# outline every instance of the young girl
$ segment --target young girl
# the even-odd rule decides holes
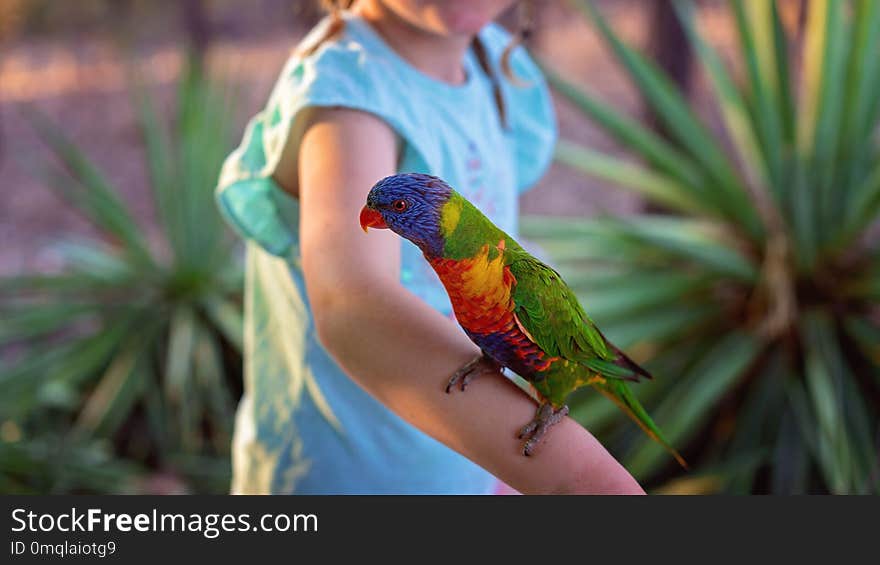
[[[233,449],[233,493],[367,493],[484,494],[497,491],[500,479],[521,492],[642,493],[637,483],[588,432],[569,418],[557,425],[533,457],[523,457],[515,432],[535,412],[531,399],[499,374],[482,376],[464,392],[443,393],[448,377],[479,352],[454,321],[444,289],[416,247],[387,231],[361,232],[357,217],[371,186],[380,178],[402,171],[430,173],[444,178],[507,233],[517,234],[517,195],[535,183],[550,163],[556,131],[549,93],[535,65],[501,28],[491,23],[514,0],[361,0],[348,7],[330,1],[331,13],[303,42],[284,69],[265,110],[250,122],[242,143],[224,165],[217,195],[222,211],[247,241],[245,364],[246,392],[238,411]]]

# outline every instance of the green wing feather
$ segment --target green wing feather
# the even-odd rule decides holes
[[[513,252],[516,256],[509,264],[510,271],[516,280],[513,292],[515,313],[520,323],[538,345],[549,355],[562,357],[572,361],[585,362],[597,359],[611,361],[614,357],[606,341],[579,303],[574,294],[555,270],[525,252]]]
[[[596,387],[602,394],[611,400],[639,426],[650,438],[657,442],[672,455],[683,468],[688,469],[687,463],[677,450],[673,448],[660,429],[646,411],[624,381],[617,380],[610,380]]]
[[[509,268],[516,282],[513,290],[514,312],[519,322],[535,343],[548,354],[580,363],[591,370],[609,378],[637,380],[642,376],[650,379],[650,375],[609,342],[585,312],[573,292],[566,284],[557,271],[520,249],[506,251]]]
[[[608,379],[594,384],[595,388],[614,402],[650,437],[662,445],[686,469],[688,464],[671,445],[628,387],[626,380],[637,380],[641,376],[650,378],[649,374],[608,341],[587,315],[571,290],[556,271],[521,250],[510,250],[509,268],[516,281],[513,296],[516,317],[535,343],[549,354],[577,362]]]

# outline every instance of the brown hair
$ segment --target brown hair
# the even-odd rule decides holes
[[[511,67],[510,60],[513,50],[518,46],[524,43],[530,38],[532,30],[531,5],[530,0],[519,0],[519,13],[520,26],[517,33],[509,44],[505,48],[500,59],[500,67],[505,77],[518,86],[524,86],[523,82],[516,76]],[[341,14],[352,6],[355,0],[321,0],[321,4],[331,17],[325,33],[312,43],[302,48],[297,54],[303,57],[311,55],[324,43],[332,39],[341,33],[345,24]],[[471,47],[482,71],[488,77],[492,87],[494,100],[502,126],[507,129],[508,123],[507,110],[502,93],[500,83],[489,58],[488,53],[483,43],[478,36],[474,36]]]

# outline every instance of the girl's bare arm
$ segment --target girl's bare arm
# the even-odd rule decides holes
[[[454,322],[434,310],[399,284],[400,239],[387,230],[362,233],[357,216],[374,181],[396,172],[396,139],[392,129],[374,115],[343,109],[314,109],[304,125],[297,158],[280,169],[276,177],[284,186],[293,186],[293,172],[299,172],[296,190],[301,201],[302,266],[320,340],[339,363],[361,386],[413,425],[471,459],[522,493],[644,493],[637,483],[588,431],[569,418],[552,429],[534,457],[523,457],[516,431],[534,416],[535,403],[501,375],[483,375],[464,392],[443,393],[449,376],[480,352]]]

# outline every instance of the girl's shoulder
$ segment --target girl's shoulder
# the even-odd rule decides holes
[[[399,103],[400,92],[412,92],[420,86],[431,86],[428,82],[418,80],[411,67],[378,36],[368,23],[353,14],[345,13],[340,31],[328,39],[328,29],[334,24],[329,16],[321,21],[302,41],[288,60],[279,85],[295,88],[300,98],[316,98],[324,102],[336,100],[340,102],[352,101],[362,104],[386,102],[393,106]],[[502,77],[501,60],[503,53],[512,40],[511,35],[500,25],[493,23],[481,30],[479,38],[488,56],[488,60],[504,89],[504,95],[514,107],[540,99],[546,103],[550,101],[546,85],[540,70],[523,47],[516,47],[510,55],[510,66],[517,80],[517,86]]]
[[[426,81],[393,51],[364,20],[347,13],[344,27],[332,40],[324,42],[308,56],[291,62],[300,83],[300,98],[304,103],[333,104],[366,110],[381,117],[406,139],[415,140],[425,128],[417,122],[424,117],[423,99],[433,99],[450,94],[445,87]],[[514,38],[500,24],[492,23],[480,30],[479,38],[500,87],[507,115],[506,141],[513,156],[518,189],[523,192],[536,183],[550,164],[558,133],[554,108],[548,87],[540,69],[524,47],[516,46],[510,54],[509,67],[514,77],[505,77],[501,67],[502,56]],[[325,20],[303,40],[301,49],[305,49],[325,36],[331,20]]]
[[[375,91],[376,81],[383,63],[376,51],[346,18],[340,31],[327,39],[332,20],[328,17],[320,22],[300,43],[288,59],[276,89],[287,91],[295,89],[297,97],[305,102],[312,98],[322,104],[345,103],[354,100],[364,101],[364,97]]]

